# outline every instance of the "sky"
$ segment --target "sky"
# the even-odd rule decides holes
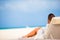
[[[0,0],[0,28],[7,28],[20,27],[21,28],[23,26],[45,26],[47,23],[47,18],[49,13],[52,13],[56,15],[54,16],[60,16],[60,0]]]

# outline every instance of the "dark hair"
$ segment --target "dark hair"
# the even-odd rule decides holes
[[[54,17],[56,16],[52,13],[51,12],[48,16],[48,20],[50,20],[51,21],[53,17]]]

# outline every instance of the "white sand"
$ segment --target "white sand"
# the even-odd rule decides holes
[[[29,33],[36,28],[16,28],[14,29],[8,29],[0,30],[0,40],[5,40],[12,39],[16,39],[20,38],[25,35]]]

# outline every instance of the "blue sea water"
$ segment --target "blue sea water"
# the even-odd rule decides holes
[[[0,28],[1,29],[9,29],[20,28],[30,28],[41,27],[47,27],[45,26],[22,26],[18,27],[6,27]]]

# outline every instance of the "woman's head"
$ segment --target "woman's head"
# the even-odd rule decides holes
[[[51,12],[48,16],[48,25],[50,23],[53,17],[54,17],[56,16],[52,13]]]

